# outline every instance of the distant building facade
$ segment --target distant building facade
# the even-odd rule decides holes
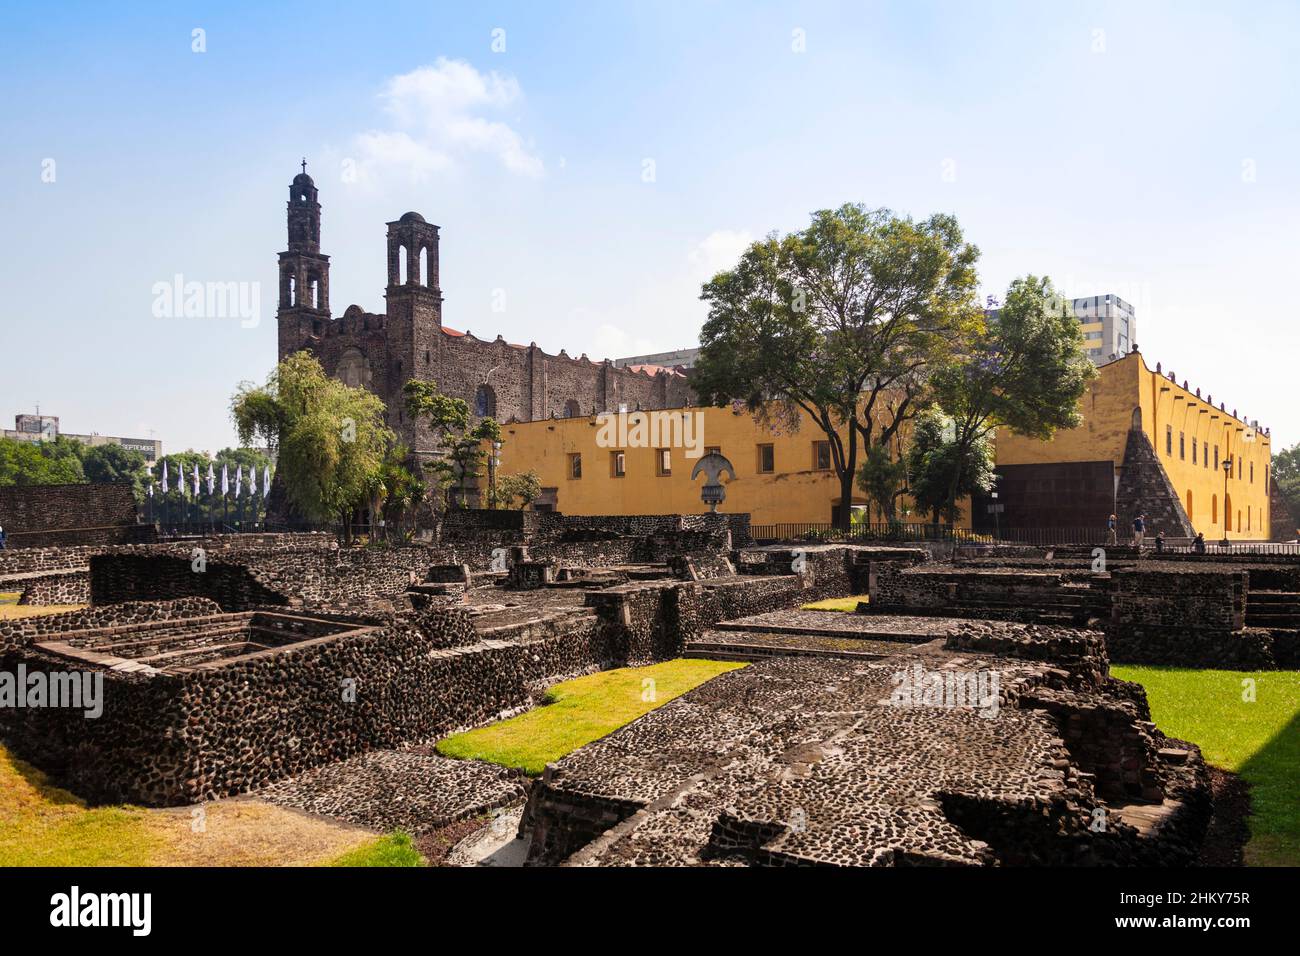
[[[59,437],[79,442],[88,446],[119,445],[127,449],[140,452],[145,458],[148,464],[153,465],[162,455],[162,442],[154,439],[107,436],[96,433],[88,434],[67,433],[60,430],[60,420],[58,416],[35,414],[16,414],[14,430],[4,430],[4,437],[21,441],[38,442],[55,439]]]
[[[701,350],[696,347],[629,357],[617,358],[613,360],[614,366],[622,368],[635,368],[645,366],[652,366],[668,368],[681,368],[688,369],[693,368]]]
[[[1133,306],[1114,293],[1069,300],[1069,307],[1080,324],[1085,352],[1094,365],[1101,366],[1127,355],[1137,341],[1136,314]],[[988,310],[989,315],[996,316],[1001,309]]]
[[[1165,370],[1148,368],[1142,355],[1134,352],[1104,365],[1079,404],[1083,422],[1045,442],[1001,430],[996,439],[1000,523],[1003,528],[1102,528],[1109,513],[1118,513],[1121,539],[1129,533],[1133,516],[1140,512],[1148,516],[1148,538],[1163,530],[1168,537],[1189,537],[1200,531],[1209,540],[1268,540],[1273,533],[1271,509],[1271,437],[1267,430]],[[991,500],[979,495],[971,502],[976,529],[992,528],[995,520],[987,513]]]
[[[534,343],[524,345],[507,342],[500,336],[487,340],[443,325],[443,298],[440,288],[440,229],[412,211],[387,224],[387,280],[383,313],[371,313],[353,304],[335,319],[329,303],[329,257],[321,253],[321,206],[316,185],[305,169],[291,182],[287,213],[288,249],[279,254],[278,356],[281,360],[303,349],[315,355],[328,374],[350,385],[367,387],[386,403],[388,424],[419,457],[433,454],[437,442],[425,423],[412,421],[404,409],[403,384],[412,379],[434,381],[443,393],[465,400],[476,417],[490,416],[504,422],[573,417],[621,408],[660,408],[691,404],[695,398],[684,374],[671,368],[637,369],[618,368],[613,362],[545,353]]]

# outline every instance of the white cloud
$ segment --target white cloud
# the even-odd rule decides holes
[[[735,267],[743,251],[755,240],[752,234],[746,231],[716,230],[694,245],[688,253],[688,261],[693,278],[703,282],[718,272]]]
[[[626,356],[651,353],[657,351],[651,339],[636,335],[611,323],[606,322],[597,325],[594,329],[591,338],[593,348],[591,354],[604,358],[614,359]]]
[[[522,93],[515,78],[493,72],[483,73],[464,61],[439,58],[436,63],[390,78],[380,96],[383,108],[395,128],[362,132],[355,139],[361,178],[369,181],[382,171],[405,170],[414,180],[452,170],[476,154],[491,157],[512,173],[532,177],[543,175],[543,161],[509,124],[486,115],[519,102]]]

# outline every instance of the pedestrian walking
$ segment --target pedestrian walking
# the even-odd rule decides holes
[[[1111,514],[1108,519],[1107,523],[1108,537],[1108,543],[1112,545],[1117,545],[1117,515]]]
[[[1145,524],[1144,515],[1140,513],[1133,518],[1133,546],[1140,550],[1143,542],[1145,530]]]

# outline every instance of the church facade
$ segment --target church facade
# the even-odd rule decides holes
[[[431,454],[435,445],[427,427],[406,415],[401,388],[411,379],[434,381],[443,393],[466,400],[477,417],[491,416],[504,423],[583,416],[605,411],[666,408],[692,405],[696,399],[684,370],[648,365],[617,367],[610,361],[548,354],[537,346],[509,343],[500,336],[490,341],[444,326],[439,267],[439,228],[412,211],[387,224],[387,280],[383,313],[371,313],[355,303],[333,318],[329,298],[329,256],[321,253],[321,207],[318,189],[304,170],[293,179],[287,208],[288,248],[279,254],[278,359],[305,349],[317,357],[327,373],[350,385],[367,387],[385,401],[389,425],[417,455]]]

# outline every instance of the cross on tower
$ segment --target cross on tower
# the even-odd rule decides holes
[[[305,157],[304,157],[301,163],[303,173],[305,174],[306,168],[306,162]]]

